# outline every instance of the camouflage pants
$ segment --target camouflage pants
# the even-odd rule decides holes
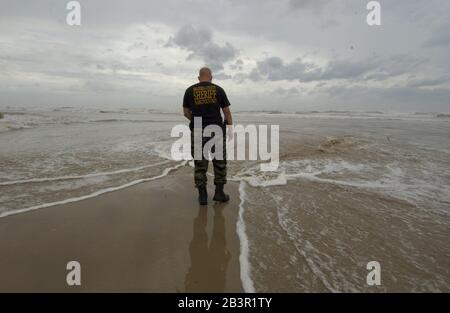
[[[226,178],[227,174],[226,148],[226,137],[224,134],[223,139],[223,156],[222,160],[218,160],[214,158],[212,160],[214,172],[214,184],[217,185],[222,184],[226,184],[227,180]],[[194,181],[196,188],[206,186],[207,182],[207,175],[209,160],[205,158],[202,153],[202,160],[194,160]],[[194,133],[195,132],[191,131],[191,154],[194,159]],[[205,145],[211,138],[205,136],[202,140],[202,152]],[[211,150],[212,153],[214,153],[214,146]]]

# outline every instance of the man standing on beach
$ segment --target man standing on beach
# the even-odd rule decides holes
[[[213,200],[220,202],[226,202],[230,199],[228,195],[224,193],[224,186],[226,183],[227,160],[226,162],[226,125],[231,128],[232,122],[231,112],[229,108],[230,104],[224,90],[219,86],[212,83],[212,73],[209,68],[205,67],[200,69],[198,78],[199,83],[191,86],[186,90],[183,101],[183,106],[184,116],[190,120],[191,138],[191,153],[194,160],[194,179],[195,185],[199,192],[199,201],[201,205],[207,205],[207,172],[209,162],[201,152],[201,159],[196,160],[194,150],[200,147],[194,147],[194,118],[201,117],[202,144],[201,147],[202,153],[205,145],[212,137],[203,137],[203,129],[209,125],[218,125],[222,130],[223,152],[223,158],[219,159],[213,158],[212,162],[214,170],[214,183],[216,188]],[[222,110],[225,119],[222,118],[221,111]]]

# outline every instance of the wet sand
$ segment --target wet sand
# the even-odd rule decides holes
[[[229,183],[226,188],[232,199],[228,204],[215,204],[210,200],[207,207],[198,206],[196,191],[193,187],[192,168],[183,168],[161,179],[141,184],[122,190],[102,195],[95,198],[11,216],[0,219],[0,292],[20,291],[41,292],[57,291],[66,292],[136,291],[141,292],[242,292],[239,271],[239,241],[236,231],[236,222],[238,215],[239,194],[236,183]],[[68,286],[66,282],[66,264],[73,259],[81,264],[81,286]],[[209,194],[211,199],[214,190],[210,181]]]

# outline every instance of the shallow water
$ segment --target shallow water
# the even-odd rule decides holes
[[[255,123],[280,125],[280,167],[274,173],[261,172],[258,162],[231,161],[229,171],[230,178],[241,182],[241,219],[238,229],[244,253],[241,258],[243,286],[250,291],[449,291],[450,271],[450,188],[450,117],[443,114],[396,114],[336,112],[295,114],[265,114],[235,113],[235,122],[244,124]],[[0,212],[2,216],[69,200],[74,201],[142,181],[167,175],[170,169],[183,164],[170,160],[171,127],[185,121],[177,114],[160,113],[143,109],[49,108],[45,109],[7,108],[0,111],[7,113],[0,123]],[[379,261],[382,272],[382,286],[369,287],[366,283],[368,261]]]
[[[250,276],[257,291],[297,291],[301,292],[318,291],[346,292],[369,291],[449,291],[450,273],[450,159],[448,155],[450,125],[448,121],[386,120],[331,119],[297,120],[293,117],[283,119],[271,117],[271,121],[286,126],[287,131],[281,135],[281,163],[277,173],[261,173],[257,165],[241,170],[246,181],[244,211],[249,250]],[[381,286],[371,287],[366,284],[366,264],[371,261],[379,261],[383,278]]]

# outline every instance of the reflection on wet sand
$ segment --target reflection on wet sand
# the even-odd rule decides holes
[[[225,234],[225,220],[222,212],[226,205],[222,204],[214,205],[214,210],[213,227],[211,239],[208,246],[208,234],[206,230],[207,223],[208,207],[204,206],[200,207],[197,217],[193,220],[193,238],[189,246],[191,265],[185,277],[185,292],[224,292],[225,288],[226,272],[231,255],[227,248]]]

